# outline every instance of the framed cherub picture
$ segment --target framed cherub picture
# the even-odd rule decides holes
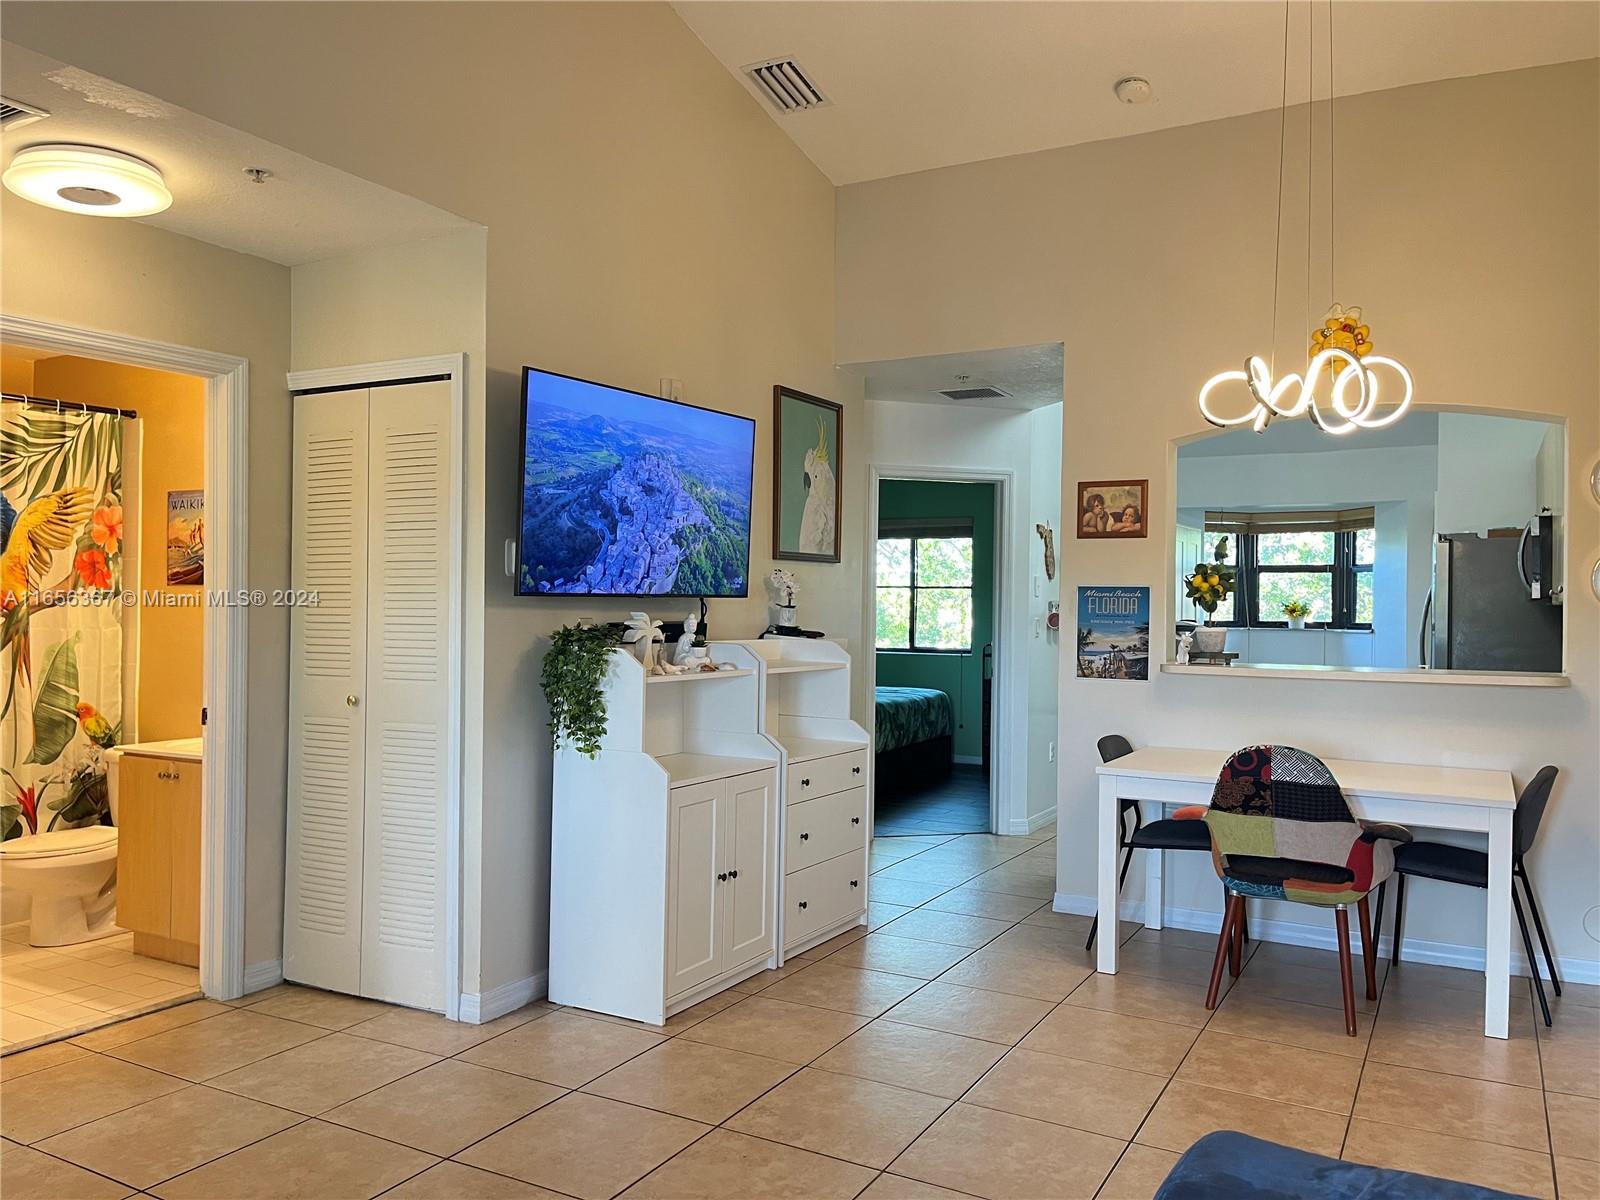
[[[1148,479],[1079,482],[1077,486],[1077,537],[1082,538],[1142,538],[1147,537]]]

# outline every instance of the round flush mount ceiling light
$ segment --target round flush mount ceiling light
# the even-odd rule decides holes
[[[159,170],[141,159],[116,151],[82,145],[48,144],[24,148],[14,156],[2,179],[6,188],[33,202],[62,211],[101,216],[138,217],[159,213],[170,206],[172,199]]]
[[[1154,98],[1152,85],[1147,78],[1135,76],[1120,79],[1114,86],[1114,93],[1121,102],[1128,105],[1138,105],[1151,102]]]

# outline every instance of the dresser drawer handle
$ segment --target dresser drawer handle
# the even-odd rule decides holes
[[[802,787],[809,787],[811,784],[811,780],[808,778],[802,778],[800,782]]]
[[[855,888],[859,886],[859,880],[850,880],[850,887]]]
[[[806,832],[801,832],[799,835],[799,840],[803,841],[807,841],[809,838],[809,834]]]
[[[738,871],[736,869],[728,871],[728,879],[737,879],[738,875]]]
[[[851,823],[854,825],[859,825],[861,818],[858,816],[853,816],[851,819]]]
[[[807,901],[802,900],[798,902],[798,907],[803,910],[808,907]]]
[[[730,876],[726,873],[718,873],[716,877],[718,882],[725,882]]]
[[[861,775],[861,766],[853,766],[852,769],[852,775]]]

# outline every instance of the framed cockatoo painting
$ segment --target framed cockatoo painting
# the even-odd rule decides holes
[[[779,385],[774,388],[774,559],[834,563],[841,562],[842,441],[843,413],[841,405]]]

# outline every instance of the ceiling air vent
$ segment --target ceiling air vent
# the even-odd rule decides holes
[[[10,98],[0,96],[0,128],[10,130],[46,117],[50,114],[45,110]]]
[[[1011,394],[989,385],[973,386],[941,390],[939,394],[953,401],[965,402],[979,400],[990,400],[1004,398],[1010,398]]]
[[[792,58],[780,58],[746,66],[743,70],[757,86],[758,90],[781,112],[787,113],[817,108],[829,103],[827,98]]]

